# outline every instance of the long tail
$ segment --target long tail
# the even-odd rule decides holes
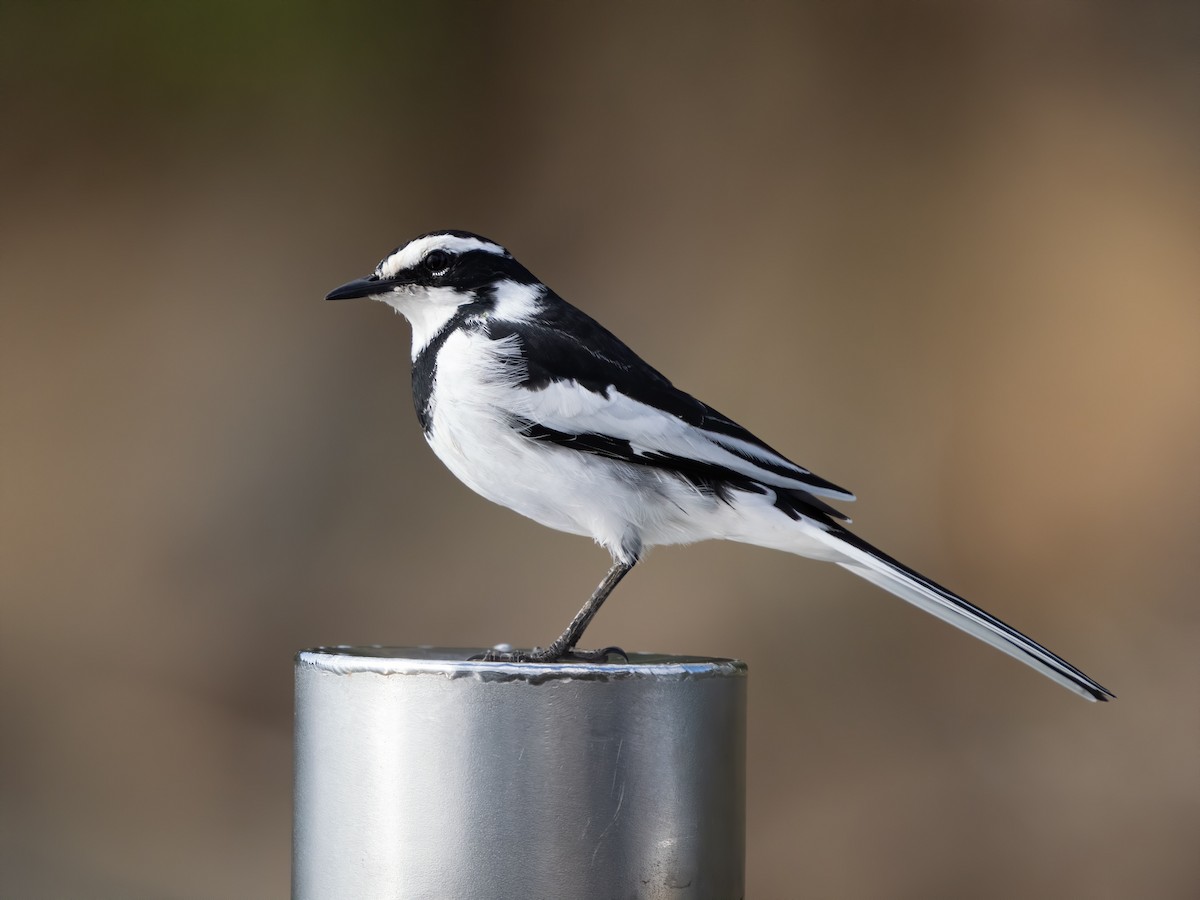
[[[1081,696],[1091,701],[1106,701],[1116,696],[1068,662],[1000,620],[885,554],[840,526],[825,529],[824,539],[834,546],[843,559],[837,562],[844,568],[1006,653]]]

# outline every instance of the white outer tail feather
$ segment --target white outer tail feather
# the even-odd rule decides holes
[[[1031,639],[1005,625],[951,592],[928,581],[919,579],[890,561],[844,540],[835,532],[825,532],[824,537],[846,559],[837,563],[843,568],[1002,651],[1089,701],[1106,700],[1113,695],[1080,671]]]

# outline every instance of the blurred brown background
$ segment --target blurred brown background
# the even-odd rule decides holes
[[[322,303],[321,296],[415,234],[441,226],[475,229],[504,243],[549,284],[607,324],[676,381],[863,499],[851,509],[861,534],[1040,639],[1117,692],[1118,702],[1093,707],[1010,660],[833,567],[739,545],[659,549],[620,589],[589,632],[590,643],[745,658],[751,665],[748,886],[751,897],[1194,897],[1200,894],[1200,550],[1200,17],[1194,4],[1024,2],[714,6],[226,2],[1,5],[0,71],[5,127],[0,147],[0,615],[0,896],[16,898],[238,898],[286,896],[289,884],[291,656],[298,647],[330,643],[535,644],[555,636],[608,565],[600,549],[491,506],[457,483],[425,447],[409,403],[407,324],[378,305]]]

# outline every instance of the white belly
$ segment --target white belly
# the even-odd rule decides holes
[[[484,497],[557,530],[591,537],[618,556],[637,555],[645,544],[698,540],[701,536],[689,534],[691,521],[671,494],[687,493],[686,506],[712,502],[679,480],[664,473],[532,440],[516,432],[510,416],[522,416],[520,401],[524,389],[513,387],[525,374],[515,363],[515,344],[510,341],[491,341],[481,334],[462,331],[449,337],[439,354],[432,398],[432,427],[426,438],[437,456],[463,482]]]
[[[770,494],[739,494],[733,505],[701,491],[668,471],[611,459],[524,437],[513,426],[513,416],[536,420],[521,404],[526,390],[515,385],[524,378],[513,340],[493,341],[478,333],[459,331],[449,337],[439,353],[433,391],[431,427],[426,439],[437,456],[460,480],[482,496],[556,530],[592,537],[618,558],[632,559],[650,546],[722,538],[764,545],[808,555],[824,555],[825,545],[803,540],[803,527],[772,507]]]

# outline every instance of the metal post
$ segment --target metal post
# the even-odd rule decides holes
[[[293,891],[294,900],[468,900],[560,900],[564,898],[671,898],[675,900],[726,900],[743,897],[746,666],[733,660],[633,654],[627,663],[506,664],[467,661],[475,649],[339,647],[303,651],[297,655]]]

